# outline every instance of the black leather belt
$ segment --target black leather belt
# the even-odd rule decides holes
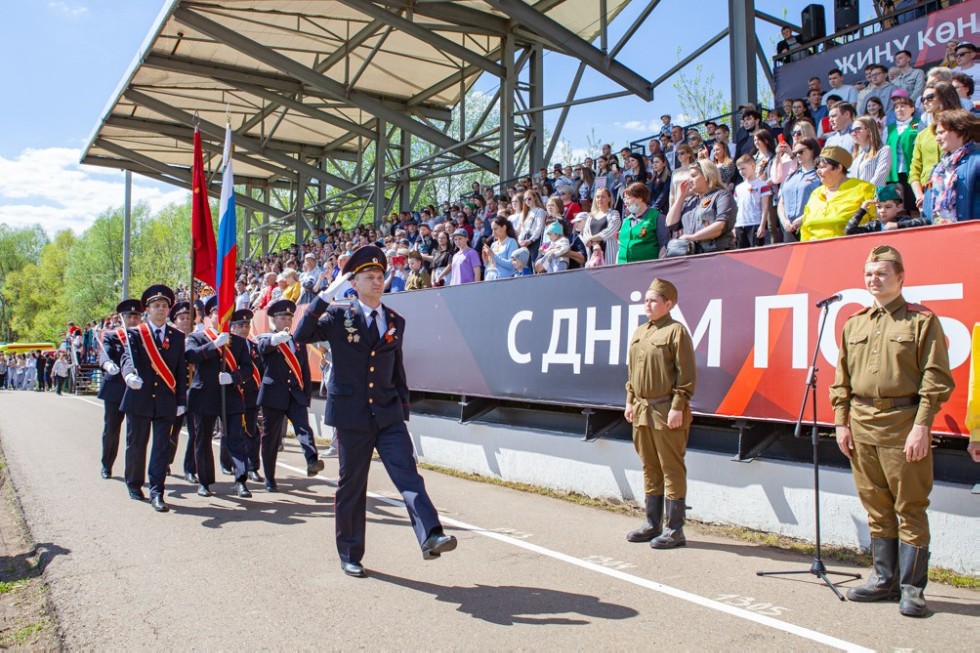
[[[852,396],[851,401],[855,403],[867,406],[873,406],[880,410],[886,410],[891,408],[911,406],[919,404],[920,400],[919,396],[905,397],[883,398],[875,398],[856,396]]]

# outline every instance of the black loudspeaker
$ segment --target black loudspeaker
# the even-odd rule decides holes
[[[835,31],[840,32],[845,31],[854,27],[859,24],[859,0],[835,0]]]
[[[801,13],[801,32],[800,41],[803,43],[808,43],[818,39],[826,37],[826,23],[824,9],[823,5],[812,4],[805,7]]]

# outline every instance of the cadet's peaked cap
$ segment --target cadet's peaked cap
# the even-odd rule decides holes
[[[896,263],[904,267],[902,257],[899,251],[891,246],[883,245],[872,248],[870,253],[866,262],[869,263],[889,261]]]
[[[233,324],[242,323],[250,323],[254,317],[254,313],[248,309],[240,309],[235,311],[232,315],[231,321]]]
[[[135,313],[143,313],[143,306],[139,299],[128,298],[119,303],[116,307],[116,312],[120,314]]]
[[[167,301],[168,305],[171,306],[175,303],[175,294],[168,286],[161,284],[149,286],[142,294],[142,302],[143,306],[147,306],[154,301],[162,299]]]
[[[177,316],[186,313],[190,314],[190,303],[186,301],[181,301],[174,304],[169,313],[169,317],[171,321],[175,321]]]
[[[345,273],[349,272],[352,276],[363,270],[373,267],[379,268],[382,272],[386,272],[388,263],[385,253],[378,247],[374,245],[366,245],[354,251],[342,269]]]
[[[652,281],[647,291],[653,291],[661,295],[666,299],[675,303],[676,304],[678,297],[678,292],[676,287],[671,282],[658,278],[652,279]]]
[[[209,316],[212,311],[216,310],[218,302],[216,295],[211,295],[205,300],[204,305],[204,314]]]
[[[268,316],[285,315],[294,316],[296,309],[296,305],[292,300],[281,299],[269,305],[267,312]]]

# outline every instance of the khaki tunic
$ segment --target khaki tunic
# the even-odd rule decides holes
[[[638,327],[631,338],[628,357],[627,403],[633,406],[633,432],[634,444],[643,464],[645,494],[657,496],[665,495],[672,500],[686,497],[686,472],[684,458],[691,419],[690,402],[696,383],[696,364],[692,340],[687,330],[668,315]],[[684,411],[683,427],[670,430],[667,425],[668,412],[672,409]],[[649,400],[664,399],[651,406]]]
[[[902,449],[914,424],[931,428],[934,417],[954,389],[945,337],[939,319],[923,306],[908,303],[900,296],[883,307],[874,305],[855,314],[845,322],[835,380],[829,391],[837,425],[850,427],[855,446],[851,462],[858,493],[869,516],[871,536],[892,539],[896,537],[916,546],[929,546],[927,509],[933,480],[933,463],[931,452],[922,461],[908,462]],[[892,406],[889,399],[914,399],[910,406]],[[861,403],[853,398],[872,400],[875,405]]]

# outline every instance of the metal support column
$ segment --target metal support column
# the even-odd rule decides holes
[[[387,209],[386,205],[385,190],[385,167],[386,151],[388,146],[387,131],[388,122],[379,119],[377,129],[376,138],[375,167],[374,218],[373,222],[376,226],[383,220]]]
[[[757,73],[755,57],[756,44],[755,29],[755,0],[728,0],[730,33],[729,32],[731,68],[731,105],[733,110],[739,105],[757,102]]]
[[[130,273],[131,251],[131,224],[132,172],[126,169],[125,174],[124,209],[123,257],[122,282],[122,299],[129,298]]]
[[[507,181],[515,177],[514,164],[514,95],[516,91],[517,73],[514,59],[515,49],[515,43],[513,34],[507,34],[502,40],[502,58],[501,62],[505,70],[505,76],[501,79],[500,110],[500,135],[499,139],[500,165],[500,181]]]
[[[546,165],[544,148],[545,144],[544,111],[540,109],[544,104],[544,50],[542,44],[538,43],[532,46],[529,63],[530,89],[530,104],[532,111],[528,116],[531,128],[530,139],[530,161],[529,166],[531,175],[540,168]]]
[[[244,207],[244,216],[245,222],[242,242],[239,251],[243,254],[243,258],[251,256],[251,240],[254,218],[254,210],[248,207]],[[253,197],[253,190],[251,184],[245,185],[245,193],[249,198]]]
[[[261,234],[261,247],[262,255],[265,256],[269,254],[269,232],[268,228],[263,228]],[[268,206],[271,198],[270,189],[267,182],[262,191],[263,202]],[[263,212],[263,226],[267,227],[271,217],[267,212]]]
[[[299,174],[297,182],[296,195],[293,207],[294,209],[294,243],[299,244],[304,242],[305,221],[303,215],[306,199],[306,189],[309,178],[302,174]]]
[[[412,210],[411,189],[411,170],[407,167],[411,165],[411,134],[405,130],[400,130],[400,141],[401,149],[400,166],[405,169],[400,173],[399,211],[407,211]]]

